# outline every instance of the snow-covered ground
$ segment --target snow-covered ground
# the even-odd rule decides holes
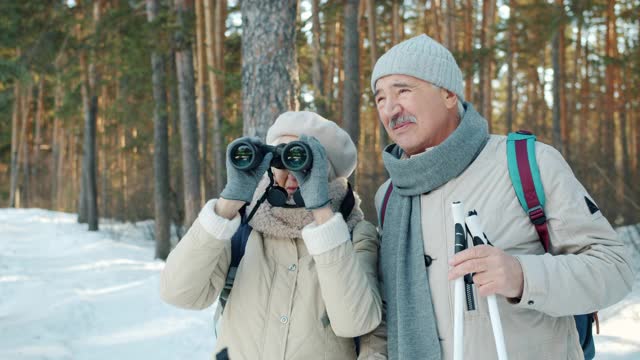
[[[212,323],[212,310],[196,312],[178,309],[162,302],[158,293],[160,272],[165,263],[154,260],[154,243],[148,239],[149,223],[136,226],[128,224],[101,225],[101,231],[96,233],[87,232],[85,227],[76,223],[76,215],[35,209],[25,210],[0,209],[0,360],[25,359],[106,359],[210,359],[215,340]]]
[[[158,281],[163,262],[153,260],[154,248],[149,236],[151,224],[101,224],[101,232],[88,233],[85,226],[76,223],[76,215],[36,209],[23,210],[0,209],[0,360],[51,359],[191,359],[196,360],[210,358],[215,342],[212,317],[213,309],[202,311],[185,311],[164,304],[158,296]],[[640,235],[636,229],[629,227],[620,230],[625,238],[634,238],[639,247],[629,246],[637,273],[633,292],[618,304],[600,312],[601,334],[596,337],[597,359],[620,360],[640,359]]]

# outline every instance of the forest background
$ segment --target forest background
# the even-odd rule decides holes
[[[0,1],[0,207],[37,207],[77,213],[79,222],[87,223],[89,230],[98,230],[100,217],[126,221],[155,218],[156,257],[165,259],[171,247],[170,237],[180,238],[207,199],[218,196],[225,183],[224,152],[228,143],[243,134],[262,137],[278,115],[287,110],[313,110],[334,121],[350,133],[358,147],[359,164],[352,182],[362,198],[367,219],[377,221],[372,196],[386,177],[380,154],[388,139],[377,118],[369,85],[372,63],[395,43],[424,32],[452,50],[465,76],[465,96],[489,122],[491,132],[499,134],[526,128],[561,151],[578,177],[614,226],[640,223],[640,87],[640,0],[488,0],[377,1],[265,0],[220,1],[214,0],[62,0],[54,1]]]

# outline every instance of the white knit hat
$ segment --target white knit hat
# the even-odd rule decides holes
[[[455,93],[460,101],[464,101],[463,90],[463,80],[462,73],[450,51],[427,35],[423,34],[397,44],[378,59],[373,70],[371,80],[371,87],[374,92],[376,81],[382,77],[395,74],[408,75],[428,82]]]
[[[339,127],[335,122],[328,120],[313,112],[305,111],[298,112],[286,112],[280,115],[269,129],[266,136],[266,140],[267,144],[274,145],[277,139],[283,136],[289,135],[298,137],[303,134],[317,138],[324,148],[331,167],[329,172],[331,181],[334,177],[348,177],[355,170],[357,159],[357,151],[355,145],[348,133]]]

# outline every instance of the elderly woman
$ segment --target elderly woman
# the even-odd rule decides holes
[[[364,221],[359,198],[351,191],[346,179],[356,168],[356,148],[348,134],[331,121],[311,112],[287,112],[278,118],[268,132],[266,140],[270,146],[297,141],[306,144],[312,153],[312,167],[305,171],[290,171],[275,167],[265,175],[272,163],[272,154],[268,152],[254,170],[240,170],[232,165],[232,149],[241,141],[258,142],[255,138],[241,138],[230,144],[227,150],[227,184],[219,199],[210,200],[204,207],[186,235],[171,253],[161,277],[161,296],[167,302],[183,308],[202,309],[211,305],[223,290],[232,260],[232,237],[248,232],[245,252],[238,265],[233,286],[224,308],[216,352],[226,348],[230,359],[356,359],[358,344],[353,339],[375,329],[381,321],[381,299],[378,288],[377,261],[379,242],[375,226]],[[371,356],[365,338],[361,343],[360,358]],[[274,191],[284,195],[282,201],[272,200]],[[350,199],[350,204],[343,206],[343,199]]]

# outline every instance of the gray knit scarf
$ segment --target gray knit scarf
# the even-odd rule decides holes
[[[466,111],[457,129],[441,144],[419,155],[404,159],[402,150],[395,144],[388,145],[383,154],[383,161],[393,183],[394,189],[387,203],[380,259],[387,307],[388,349],[389,359],[441,359],[441,351],[431,297],[431,293],[424,261],[424,243],[422,237],[420,206],[420,195],[427,193],[443,185],[463,172],[484,147],[489,138],[486,120],[475,111],[470,104],[465,103]],[[445,241],[442,239],[428,239],[434,241]]]

